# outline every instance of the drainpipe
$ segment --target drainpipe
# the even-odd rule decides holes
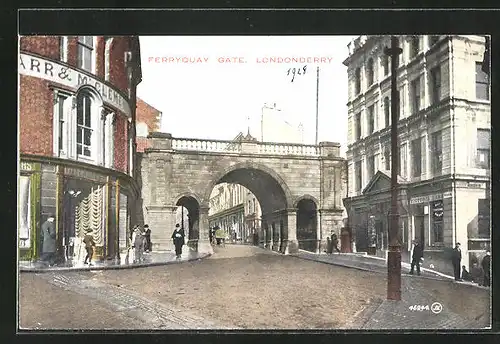
[[[452,247],[454,247],[456,242],[457,231],[456,210],[456,166],[455,162],[456,158],[455,153],[455,109],[454,86],[454,79],[453,44],[453,38],[450,34],[449,41],[449,64],[450,84],[451,114],[452,127],[451,133],[452,149],[451,155],[452,157],[451,161],[452,167],[452,186],[453,190],[452,207],[453,226],[452,235]]]

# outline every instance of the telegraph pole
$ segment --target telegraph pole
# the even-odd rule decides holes
[[[316,129],[315,144],[318,145],[318,133],[319,115],[318,109],[319,93],[319,65],[317,68],[317,78],[316,101]]]
[[[399,166],[398,141],[398,127],[399,97],[397,89],[397,66],[398,56],[402,53],[402,49],[398,45],[398,38],[395,36],[391,36],[391,48],[384,48],[384,53],[391,57],[391,153],[391,220],[389,230],[389,248],[387,265],[388,269],[387,300],[401,300],[401,245],[399,241],[399,229],[398,196],[398,179],[397,181]]]

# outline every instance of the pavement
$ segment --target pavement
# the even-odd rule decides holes
[[[341,253],[327,254],[323,253],[319,255],[308,251],[300,250],[298,253],[291,255],[299,258],[311,260],[329,264],[347,267],[365,271],[387,274],[387,263],[385,258],[359,253]],[[410,274],[411,265],[407,263],[401,262],[402,276],[429,279],[454,281],[454,277],[433,269],[425,268],[421,267],[421,275],[418,276],[415,270],[414,275]],[[459,283],[468,285],[483,289],[490,289],[472,282],[460,281]]]
[[[49,267],[46,262],[36,261],[19,261],[19,269],[23,272],[39,272],[62,271],[79,271],[96,270],[119,269],[124,269],[173,264],[202,259],[211,255],[207,253],[200,253],[188,247],[184,247],[181,258],[177,259],[174,251],[156,251],[143,254],[144,261],[135,263],[128,260],[127,258],[126,252],[122,252],[119,260],[93,261],[91,266],[83,264],[83,261],[73,261],[69,260],[66,262],[54,265]]]

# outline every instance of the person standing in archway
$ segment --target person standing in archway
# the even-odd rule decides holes
[[[152,252],[151,251],[151,231],[147,223],[144,226],[144,232],[145,242],[144,249],[146,253]]]
[[[181,257],[182,253],[182,247],[185,243],[184,241],[185,237],[185,233],[183,229],[181,229],[179,224],[176,224],[176,227],[172,235],[173,243],[175,247],[176,257],[178,259]]]

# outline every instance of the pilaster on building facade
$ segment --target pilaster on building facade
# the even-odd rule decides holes
[[[413,240],[418,240],[430,256],[446,261],[447,254],[457,243],[461,243],[463,254],[462,264],[468,268],[480,261],[490,244],[490,121],[491,117],[489,76],[481,69],[485,50],[485,36],[461,35],[445,36],[412,35],[399,37],[399,45],[404,51],[399,57],[397,70],[398,108],[399,193],[400,237],[405,252],[410,254]],[[384,47],[390,46],[390,36],[361,36],[349,44],[349,56],[344,62],[348,69],[348,197],[344,200],[357,249],[382,254],[387,248],[390,202],[391,136],[391,76],[390,60],[384,53]]]
[[[18,245],[21,259],[36,260],[42,255],[41,226],[49,216],[55,217],[57,256],[59,261],[82,260],[82,237],[87,234],[93,235],[96,245],[95,260],[120,259],[120,252],[127,244],[127,234],[130,222],[135,220],[134,204],[139,194],[139,187],[135,179],[135,91],[142,78],[139,41],[137,36],[24,36],[20,38],[19,73],[20,172]]]

